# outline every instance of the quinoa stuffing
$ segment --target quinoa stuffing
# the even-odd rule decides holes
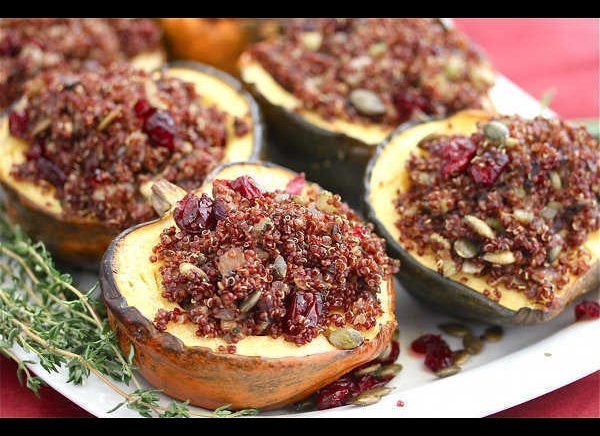
[[[288,341],[301,345],[308,343],[328,327],[349,325],[361,330],[374,327],[382,311],[377,295],[381,286],[398,268],[398,262],[387,257],[384,240],[374,235],[371,224],[366,224],[337,196],[311,187],[305,196],[295,195],[303,185],[303,179],[293,179],[285,191],[263,192],[249,176],[243,176],[231,181],[217,180],[213,183],[213,197],[189,194],[179,202],[174,212],[176,225],[164,229],[150,259],[158,263],[163,287],[163,297],[180,306],[172,311],[158,310],[154,323],[159,330],[165,330],[169,322],[186,322],[195,324],[197,336],[223,338],[229,345],[221,351],[235,352],[235,343],[246,336],[255,335],[282,336]]]
[[[228,136],[226,126],[227,114],[215,106],[203,104],[192,83],[170,77],[164,72],[147,73],[125,64],[113,64],[110,68],[77,73],[65,68],[42,73],[27,83],[25,95],[9,115],[9,132],[27,143],[26,161],[13,167],[11,175],[17,179],[32,181],[46,189],[54,188],[66,216],[98,220],[112,227],[125,228],[156,216],[139,189],[146,183],[158,177],[164,178],[188,190],[199,186],[206,176],[223,158]]]
[[[400,242],[409,250],[422,254],[432,252],[437,259],[438,271],[448,277],[462,272],[485,278],[490,288],[484,290],[484,295],[496,300],[501,298],[500,285],[523,293],[533,302],[551,307],[556,294],[568,284],[570,275],[580,276],[591,268],[591,254],[582,246],[589,234],[600,229],[600,172],[598,167],[599,143],[583,126],[579,127],[554,119],[537,118],[528,120],[513,116],[496,118],[478,126],[478,130],[470,136],[442,136],[425,138],[419,145],[422,153],[412,155],[405,166],[411,181],[409,189],[399,195],[395,202],[399,218],[396,224],[401,233]]]
[[[38,18],[34,19],[16,18],[0,18],[0,109],[6,108],[21,95],[23,83],[40,72],[66,64],[75,69],[85,68],[92,69],[99,65],[106,66],[115,61],[124,61],[144,52],[162,51],[162,34],[158,25],[149,19],[112,18],[108,19],[92,18]]]
[[[492,68],[461,32],[446,26],[438,19],[390,18],[338,18],[316,19],[288,19],[282,35],[254,45],[251,50],[252,55],[280,85],[300,99],[303,109],[315,111],[327,120],[340,118],[354,122],[374,122],[392,126],[427,115],[442,117],[465,108],[481,108],[494,81]]]

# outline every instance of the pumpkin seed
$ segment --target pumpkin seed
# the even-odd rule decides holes
[[[163,215],[176,205],[176,203],[184,197],[187,193],[185,190],[170,182],[164,179],[160,179],[151,185],[151,191],[150,200],[153,207],[159,216]]]
[[[323,191],[319,193],[316,202],[316,207],[321,211],[327,213],[331,213],[337,211],[336,207],[330,204],[329,201],[333,196],[332,192],[327,191]]]
[[[526,195],[525,189],[521,186],[518,186],[514,188],[513,191],[516,196],[520,198],[524,198]]]
[[[382,365],[380,363],[376,363],[360,369],[354,372],[354,375],[359,376],[376,373],[377,372],[381,369]]]
[[[510,251],[501,251],[499,252],[495,252],[485,253],[482,257],[482,259],[488,262],[503,265],[513,264],[516,260],[514,254]]]
[[[273,269],[276,275],[280,278],[285,278],[287,271],[287,265],[284,259],[281,255],[278,255],[275,259],[273,265]]]
[[[377,359],[382,360],[386,360],[390,355],[392,351],[392,346],[390,342],[386,347],[377,358]]]
[[[505,230],[503,225],[501,221],[499,219],[495,218],[486,218],[485,221],[492,229],[502,232]]]
[[[232,247],[220,256],[218,257],[217,262],[217,268],[222,277],[226,277],[231,272],[242,266],[245,262],[245,257],[243,249],[238,247]]]
[[[443,276],[448,277],[450,277],[454,275],[458,272],[458,269],[456,264],[453,260],[449,259],[441,259],[437,261],[437,266]]]
[[[453,243],[454,250],[460,257],[468,259],[475,257],[479,251],[479,247],[474,243],[466,239],[458,239]]]
[[[313,51],[317,51],[320,47],[322,43],[322,37],[321,33],[314,31],[304,32],[300,35],[300,39],[303,45],[309,50]]]
[[[372,43],[368,50],[369,55],[373,57],[377,57],[383,54],[387,51],[387,45],[384,41],[380,41],[375,43]]]
[[[168,109],[165,104],[161,99],[158,87],[154,80],[144,80],[144,88],[146,95],[147,99],[151,105],[158,109],[164,110]]]
[[[446,249],[450,249],[451,245],[448,239],[437,233],[432,233],[430,236],[430,240],[440,245],[444,248]]]
[[[240,312],[245,313],[250,311],[258,302],[263,293],[262,290],[257,290],[251,294],[243,301],[239,307],[240,311]]]
[[[260,236],[266,232],[271,230],[274,228],[274,224],[270,217],[263,217],[259,222],[254,225],[252,232],[255,236]]]
[[[467,362],[470,356],[470,355],[466,350],[462,349],[458,350],[456,350],[453,354],[453,364],[458,366],[462,365]]]
[[[554,189],[562,189],[562,181],[560,176],[557,172],[553,171],[552,170],[549,174],[549,179],[550,177],[551,184]]]
[[[179,265],[179,272],[183,275],[189,278],[193,278],[197,276],[205,281],[209,279],[205,271],[195,265],[190,263],[184,262]]]
[[[482,64],[474,66],[469,69],[469,76],[473,84],[476,88],[480,90],[484,90],[488,88],[494,84],[495,78],[495,74],[492,68],[487,64]]]
[[[427,185],[427,186],[431,184],[433,180],[433,176],[426,172],[419,172],[417,177],[420,184]]]
[[[464,222],[474,231],[479,235],[486,238],[491,239],[495,239],[495,234],[491,227],[484,221],[472,215],[468,215],[463,218]]]
[[[509,131],[506,125],[498,121],[491,121],[483,126],[483,133],[489,140],[500,143],[504,143],[509,135]]]
[[[445,368],[443,368],[435,372],[435,375],[440,378],[443,378],[451,376],[456,374],[461,371],[461,367],[456,365],[452,365]]]
[[[346,350],[353,349],[359,346],[363,343],[364,339],[361,333],[354,329],[349,327],[347,328],[342,328],[330,331],[328,337],[328,341],[337,348]]]
[[[315,405],[315,401],[313,399],[309,399],[300,402],[295,405],[295,411],[299,412],[310,411],[314,409]]]
[[[371,405],[377,403],[381,400],[381,396],[368,394],[369,391],[365,391],[356,397],[351,403],[351,404],[359,406],[366,406]]]
[[[519,144],[519,140],[515,138],[511,137],[507,137],[509,138],[506,138],[505,143],[504,142],[505,147],[513,147],[518,145]]]
[[[459,337],[463,337],[471,333],[471,329],[467,326],[459,323],[450,322],[438,325],[438,328],[443,331],[443,332],[452,336]]]
[[[40,120],[37,124],[36,124],[32,130],[31,135],[35,136],[44,131],[51,125],[51,120],[48,118]]]
[[[513,212],[513,216],[520,222],[524,224],[530,223],[533,220],[534,216],[533,212],[529,210],[519,209],[515,209]]]
[[[551,248],[548,253],[547,258],[548,262],[551,263],[555,261],[559,256],[562,251],[562,246],[560,245],[556,245]]]
[[[467,335],[463,337],[463,347],[469,354],[474,355],[479,354],[482,350],[484,346],[484,342],[479,338],[471,334],[467,334]]]
[[[305,197],[298,195],[294,195],[292,197],[292,201],[296,204],[301,205],[305,205],[309,202],[308,201]]]
[[[452,22],[447,18],[436,18],[435,21],[446,31],[451,30],[452,28]]]
[[[554,201],[551,201],[542,209],[540,213],[543,218],[549,221],[551,221],[555,218],[558,213],[562,208],[562,204],[558,202]]]
[[[192,256],[197,265],[201,265],[207,262],[207,258],[204,254],[200,253],[193,253]]]
[[[468,260],[463,262],[462,266],[462,270],[464,273],[471,274],[475,274],[479,273],[483,270],[484,266],[485,265],[477,264]]]
[[[402,371],[403,367],[401,364],[399,364],[393,363],[395,364],[390,364],[385,366],[381,368],[378,375],[381,377],[387,377],[385,376],[395,375]]]
[[[360,88],[352,91],[349,96],[349,99],[351,103],[362,115],[373,116],[384,114],[386,110],[385,106],[379,96],[370,90]]]
[[[120,114],[120,108],[116,108],[112,110],[102,119],[97,128],[98,131],[102,131],[108,127]]]
[[[452,81],[457,80],[461,78],[465,70],[465,63],[464,59],[460,56],[456,55],[451,55],[446,62],[444,69],[445,76]]]
[[[376,395],[382,397],[388,395],[393,389],[393,388],[385,386],[379,386],[363,392],[363,393],[367,393],[371,395]]]
[[[502,327],[498,326],[491,326],[486,329],[484,333],[484,337],[487,342],[497,342],[501,340],[503,336],[503,331]]]

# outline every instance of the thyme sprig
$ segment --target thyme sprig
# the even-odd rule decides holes
[[[127,356],[123,355],[117,344],[115,332],[110,328],[103,304],[95,297],[96,286],[85,292],[74,286],[71,276],[57,270],[50,255],[42,243],[32,241],[17,227],[10,225],[0,207],[0,353],[17,363],[17,378],[37,395],[43,381],[31,372],[27,365],[35,362],[21,360],[11,349],[15,345],[36,356],[40,365],[47,371],[58,372],[62,366],[68,370],[68,382],[80,386],[91,373],[96,376],[116,393],[123,397],[124,401],[115,406],[109,413],[125,406],[146,417],[231,417],[258,414],[258,409],[248,409],[232,412],[227,404],[211,412],[201,412],[189,411],[188,402],[171,401],[166,407],[159,404],[159,390],[143,388],[135,374],[133,346]],[[117,382],[136,387],[132,393],[121,388]]]

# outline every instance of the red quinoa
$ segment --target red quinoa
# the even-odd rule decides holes
[[[436,19],[378,18],[338,18],[316,19],[290,19],[282,36],[254,45],[250,52],[274,78],[280,85],[300,99],[303,109],[316,111],[326,119],[338,117],[353,121],[372,121],[392,126],[420,117],[424,114],[442,116],[466,108],[480,108],[488,91],[493,84],[493,73],[490,66],[461,33],[444,25]],[[363,100],[368,97],[370,101],[362,110],[354,98]]]
[[[590,268],[590,253],[581,246],[588,235],[600,228],[600,177],[598,165],[599,143],[586,130],[555,119],[504,117],[483,125],[471,136],[444,136],[424,139],[420,145],[423,155],[412,155],[406,165],[410,180],[410,188],[395,200],[399,218],[396,224],[401,234],[400,240],[407,248],[420,254],[432,251],[438,261],[439,272],[451,276],[461,270],[485,277],[489,286],[484,295],[497,299],[502,297],[497,285],[522,292],[532,301],[551,306],[555,296],[568,282],[569,274],[582,275]]]
[[[95,68],[97,64],[106,66],[115,61],[123,61],[143,52],[162,50],[160,29],[151,19],[48,18],[26,19],[18,18],[1,18],[0,23],[0,109],[5,108],[21,95],[21,88],[25,81],[41,71],[67,64],[72,68]]]
[[[398,262],[387,257],[384,240],[373,233],[371,224],[363,224],[357,215],[338,196],[311,190],[306,198],[279,191],[264,193],[257,189],[252,179],[242,177],[233,181],[216,180],[213,185],[213,199],[206,197],[200,202],[192,202],[189,196],[180,203],[174,214],[179,227],[187,217],[199,224],[192,234],[173,225],[162,232],[160,243],[154,247],[151,261],[159,262],[164,290],[163,297],[178,304],[182,308],[172,312],[160,311],[155,318],[155,324],[161,331],[184,310],[186,321],[197,325],[197,336],[220,337],[233,344],[248,335],[268,335],[274,338],[281,336],[299,345],[309,342],[330,325],[342,326],[348,324],[360,329],[372,328],[382,310],[376,295],[382,282],[397,270]],[[216,215],[217,203],[223,212]],[[209,218],[218,215],[216,222]]]
[[[26,94],[10,115],[10,132],[30,144],[26,162],[13,168],[12,175],[17,178],[34,181],[44,187],[53,186],[66,214],[73,217],[91,217],[115,227],[123,228],[152,218],[155,214],[139,192],[141,185],[159,176],[189,189],[199,186],[208,172],[222,160],[227,139],[226,114],[216,107],[200,104],[193,84],[169,77],[161,72],[149,74],[124,64],[114,64],[110,68],[77,73],[65,68],[43,73],[26,84]]]

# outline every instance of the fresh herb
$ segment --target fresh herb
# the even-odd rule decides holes
[[[133,346],[126,358],[120,350],[113,331],[107,321],[103,304],[93,296],[96,290],[95,286],[85,293],[73,285],[72,277],[57,270],[51,257],[41,242],[33,242],[17,227],[11,226],[0,208],[0,353],[18,363],[17,376],[21,382],[37,394],[42,381],[31,372],[25,364],[34,362],[21,360],[11,349],[15,345],[36,356],[44,370],[57,372],[62,366],[68,370],[68,383],[79,385],[92,373],[125,400],[110,411],[111,413],[124,405],[147,417],[230,417],[258,414],[258,409],[247,409],[234,412],[228,410],[229,405],[221,407],[212,412],[199,413],[190,411],[187,402],[172,401],[167,407],[159,405],[159,390],[143,389],[135,374]],[[135,385],[134,392],[126,392],[116,382]]]

